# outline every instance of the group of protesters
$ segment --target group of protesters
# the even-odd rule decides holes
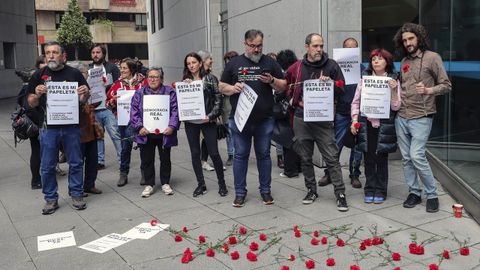
[[[292,50],[283,50],[277,55],[263,55],[264,34],[258,29],[247,30],[244,37],[244,53],[229,52],[224,56],[225,66],[219,80],[212,72],[212,55],[207,51],[192,52],[185,55],[182,83],[190,84],[201,81],[205,113],[201,118],[183,121],[197,183],[192,195],[196,197],[207,193],[203,170],[215,171],[218,182],[218,195],[228,196],[227,180],[224,174],[225,167],[218,149],[218,121],[227,125],[227,165],[233,165],[234,207],[244,207],[247,197],[247,173],[252,143],[254,148],[259,181],[259,191],[264,205],[274,204],[271,187],[272,175],[272,162],[270,152],[274,132],[282,124],[276,143],[281,152],[284,170],[279,176],[293,178],[303,173],[307,193],[301,203],[310,205],[318,198],[317,187],[333,184],[337,210],[349,211],[339,157],[348,137],[355,138],[350,153],[349,176],[353,188],[362,188],[359,166],[363,155],[365,175],[364,203],[382,204],[387,198],[388,180],[388,154],[400,149],[405,179],[410,193],[402,206],[411,208],[422,202],[422,182],[426,192],[426,212],[437,212],[439,207],[435,180],[425,154],[425,148],[436,112],[435,97],[450,91],[451,86],[440,56],[430,50],[426,31],[422,25],[406,23],[398,31],[393,40],[398,54],[402,58],[399,72],[395,71],[392,53],[380,47],[371,51],[358,83],[345,84],[345,77],[339,64],[327,55],[323,37],[317,33],[307,34],[304,44],[305,55],[297,60]],[[64,49],[58,42],[50,42],[44,45],[45,55],[38,60],[45,66],[39,66],[25,85],[19,103],[26,108],[28,114],[40,128],[39,138],[31,138],[32,156],[30,163],[32,174],[32,189],[41,188],[46,202],[42,210],[45,215],[54,213],[58,207],[56,168],[61,147],[69,165],[68,188],[74,209],[86,209],[85,195],[103,193],[95,186],[98,170],[105,168],[105,153],[104,134],[108,133],[114,145],[119,165],[118,187],[127,185],[132,153],[135,143],[140,149],[142,197],[148,198],[156,191],[155,178],[155,153],[157,148],[160,156],[160,183],[162,192],[169,196],[175,193],[171,185],[171,148],[178,145],[177,133],[181,125],[178,97],[176,87],[164,83],[165,74],[162,68],[152,67],[146,71],[137,59],[125,58],[120,63],[120,68],[106,61],[106,47],[95,43],[90,50],[92,62],[89,66],[78,62],[67,63]],[[78,123],[54,121],[56,115],[48,112],[56,105],[46,99],[52,82],[75,82],[79,112]],[[373,117],[362,109],[363,76],[385,77],[385,90],[390,98],[390,112],[381,119]],[[310,117],[305,85],[313,80],[331,86],[333,120],[314,120]],[[148,127],[144,112],[146,107],[151,108],[144,100],[165,99],[168,113],[165,128],[152,130]],[[120,93],[130,92],[131,96],[128,123],[121,122],[119,109]],[[326,165],[325,175],[317,182],[314,170],[313,157],[315,143]],[[93,100],[91,77],[101,73],[104,98]],[[242,98],[247,95],[255,97],[249,114],[245,115]],[[353,38],[347,38],[343,43],[343,48],[358,48],[358,42]],[[284,117],[277,117],[275,109],[279,103],[287,104]],[[208,156],[213,161],[213,169],[207,162]]]

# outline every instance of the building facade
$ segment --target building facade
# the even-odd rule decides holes
[[[94,43],[106,43],[108,52],[108,60],[112,62],[118,61],[126,57],[138,57],[146,66],[148,64],[147,26],[146,9],[146,0],[77,0],[89,25],[92,35]],[[41,53],[42,47],[41,45],[49,41],[56,40],[58,30],[64,13],[67,9],[69,0],[36,0],[35,4],[38,32],[38,52]],[[80,60],[90,60],[90,54],[88,48],[79,48],[79,56]],[[68,60],[74,59],[73,48],[67,48]],[[109,21],[113,24],[105,23],[105,20]]]
[[[435,176],[442,185],[480,222],[480,181],[476,178],[480,173],[480,106],[478,106],[480,82],[480,51],[475,47],[479,44],[480,22],[480,1],[424,0],[306,0],[302,1],[290,0],[199,0],[195,1],[181,0],[177,1],[147,0],[149,51],[149,58],[152,65],[163,66],[166,71],[166,81],[181,80],[184,56],[189,52],[205,49],[213,52],[215,64],[213,74],[220,75],[223,67],[222,56],[226,51],[233,50],[243,53],[243,36],[246,30],[254,28],[265,32],[263,53],[274,52],[284,49],[292,49],[300,58],[304,53],[304,39],[307,34],[313,32],[321,33],[325,40],[325,50],[331,55],[333,48],[340,47],[347,36],[357,38],[361,49],[363,61],[367,62],[369,53],[373,48],[383,47],[394,53],[393,36],[403,23],[410,22],[423,24],[429,32],[431,49],[440,54],[453,85],[453,92],[437,99],[437,112],[428,145],[428,153]],[[396,66],[398,71],[400,59],[396,59]]]
[[[16,96],[20,90],[22,82],[14,73],[15,69],[22,68],[33,67],[36,55],[36,36],[35,13],[35,7],[33,2],[29,0],[3,0],[0,6],[0,79],[0,98]]]

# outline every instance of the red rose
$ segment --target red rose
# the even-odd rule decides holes
[[[324,237],[326,236],[322,237],[321,241],[322,245],[324,245],[328,243],[328,241],[326,237]]]
[[[423,255],[424,253],[424,247],[422,246],[417,246],[415,250],[415,254],[418,255]]]
[[[312,238],[311,243],[313,245],[318,245],[319,244],[319,240],[316,238]]]
[[[357,265],[351,265],[350,268],[350,270],[360,270],[360,267]]]
[[[176,236],[175,234],[175,242],[181,242],[182,240],[182,236],[181,236],[177,234]]]
[[[229,247],[227,243],[224,243],[222,248],[225,253],[227,253],[229,251]]]
[[[413,243],[409,244],[409,253],[412,254],[416,254],[416,250],[417,246],[416,243]]]
[[[295,237],[299,238],[300,236],[301,238],[301,234],[300,231],[296,230],[298,231],[294,231]]]
[[[392,260],[396,261],[400,261],[401,260],[401,256],[400,253],[395,252],[391,254],[392,258]]]
[[[357,122],[354,123],[354,128],[358,130],[361,126],[361,123]],[[372,243],[371,239],[367,239],[371,242]]]
[[[210,248],[208,248],[206,252],[206,256],[210,257],[214,257],[215,256],[215,252],[214,249]]]
[[[258,250],[259,246],[258,243],[254,242],[252,242],[249,247],[251,251],[254,251]]]
[[[199,237],[199,242],[203,244],[204,242],[205,244],[206,240],[205,236],[201,235]]]
[[[343,247],[344,245],[344,241],[342,239],[338,239],[336,244],[338,245],[336,246]]]
[[[439,268],[437,264],[432,263],[432,264],[429,265],[429,270],[439,270]]]
[[[339,80],[335,81],[335,83],[336,87],[340,88],[344,86],[344,81],[342,80]]]
[[[313,232],[314,237],[319,237],[319,232],[318,231],[314,231],[314,234]]]
[[[449,253],[449,251],[448,250],[444,250],[443,255],[443,256],[445,259],[449,259],[450,258]]]
[[[240,256],[238,251],[233,251],[235,252],[230,253],[231,259],[234,260],[238,260]]]
[[[334,258],[328,258],[326,262],[326,265],[329,266],[334,266],[335,264],[335,262]]]
[[[315,268],[315,262],[312,260],[307,260],[305,263],[307,269],[311,269]]]
[[[363,251],[364,250],[366,250],[366,247],[364,243],[363,242],[360,244],[360,248],[359,249]]]
[[[463,256],[468,256],[469,254],[469,248],[467,247],[462,247],[460,250],[460,254]]]
[[[158,222],[157,220],[153,219],[150,221],[150,225],[152,226],[156,226]]]
[[[284,265],[281,267],[281,270],[290,270],[290,268],[288,266]]]
[[[232,245],[233,245],[237,243],[237,240],[235,236],[231,236],[230,238],[229,236],[229,244]]]
[[[242,227],[239,228],[239,233],[243,235],[245,235],[247,233],[247,229],[246,228],[242,226]]]
[[[410,66],[408,65],[410,64],[404,64],[402,68],[402,69],[404,73],[408,72]]]
[[[246,254],[247,259],[252,262],[257,261],[257,255],[254,253],[250,251]]]
[[[289,256],[288,260],[291,261],[295,261],[295,257],[293,254]]]
[[[260,240],[262,241],[266,241],[267,239],[267,238],[266,234],[262,233],[261,233],[259,237]]]
[[[172,82],[171,86],[174,90],[176,87],[176,83],[174,82]]]
[[[372,244],[372,240],[369,238],[366,239],[361,242],[364,243],[365,246],[371,246]]]
[[[188,231],[187,227],[183,227],[183,232],[185,233],[189,232]]]
[[[154,131],[156,135],[159,135],[160,134],[160,130],[159,129],[155,129],[155,131]]]

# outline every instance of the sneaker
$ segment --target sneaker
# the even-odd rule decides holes
[[[223,171],[226,171],[227,168],[224,166],[223,167]]]
[[[376,204],[381,204],[385,202],[385,197],[383,196],[375,196],[373,199],[373,203]]]
[[[356,189],[362,188],[362,183],[360,181],[358,176],[350,176],[351,182],[351,184],[353,188],[358,188]]]
[[[368,204],[373,203],[374,201],[374,196],[365,196],[364,198],[364,202]]]
[[[48,215],[52,214],[59,208],[57,199],[53,201],[46,201],[46,203],[42,210],[42,214],[44,215]]]
[[[211,166],[210,165],[208,162],[203,162],[202,167],[204,170],[209,171],[214,171],[215,169]]]
[[[307,194],[303,200],[302,201],[303,204],[312,204],[316,199],[317,197],[318,199],[318,194],[315,192],[311,190],[309,190]]]
[[[272,197],[270,192],[266,193],[262,193],[261,196],[263,200],[263,203],[266,205],[270,205],[274,203],[274,201],[273,197]]]
[[[141,194],[142,197],[147,198],[151,196],[154,192],[154,190],[152,186],[148,185],[146,185],[142,193]]]
[[[345,212],[349,210],[345,195],[346,194],[340,193],[337,197],[337,209],[342,212]]]
[[[438,212],[439,210],[439,202],[438,198],[430,198],[432,199],[427,199],[426,204],[426,212],[433,213]]]
[[[207,193],[207,189],[205,185],[200,185],[202,186],[197,186],[197,187],[194,191],[193,193],[193,197],[197,197],[197,196],[206,194]]]
[[[174,193],[174,191],[172,189],[169,184],[165,184],[163,185],[162,186],[162,191],[167,195],[173,195]]]
[[[229,155],[227,161],[226,162],[226,166],[232,166],[233,162],[233,155]]]
[[[237,195],[234,200],[234,201],[232,205],[235,207],[243,207],[245,204],[245,196],[239,196]]]
[[[94,188],[84,190],[84,193],[98,194],[102,194],[102,191],[99,189],[95,187],[92,187]]]
[[[120,172],[119,179],[117,183],[117,186],[120,187],[125,186],[128,182],[128,177],[127,173],[124,172]]]
[[[32,182],[31,185],[31,189],[33,190],[38,189],[42,189],[42,185],[41,182]]]
[[[227,196],[228,192],[228,190],[226,186],[221,186],[220,185],[219,190],[218,192],[221,197],[223,197]]]
[[[86,203],[83,199],[83,196],[79,197],[72,197],[72,206],[77,210],[82,210],[86,208]]]
[[[416,205],[421,203],[421,197],[415,194],[411,193],[410,193],[405,201],[404,200],[403,207],[406,208],[412,208],[416,206]]]
[[[290,176],[285,174],[286,173],[282,172],[278,175],[283,178],[298,178],[299,176],[298,174]]]
[[[332,183],[329,175],[325,175],[318,181],[318,185],[321,186],[326,186]]]

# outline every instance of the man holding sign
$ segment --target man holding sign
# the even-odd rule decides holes
[[[40,168],[42,184],[42,189],[46,203],[42,211],[45,215],[54,213],[58,207],[58,188],[55,169],[58,157],[59,145],[63,144],[69,167],[69,193],[72,198],[74,208],[81,210],[86,208],[86,204],[83,200],[83,163],[80,144],[79,111],[79,103],[85,103],[89,95],[89,89],[86,81],[81,72],[74,68],[65,65],[66,55],[64,48],[58,42],[49,42],[44,46],[47,66],[37,71],[32,77],[29,83],[29,95],[32,99],[32,105],[41,107],[46,114],[40,116],[40,126],[41,164]]]
[[[263,43],[263,33],[259,30],[250,29],[246,32],[244,41],[245,53],[232,59],[225,67],[219,86],[222,93],[230,97],[232,108],[229,121],[229,125],[234,139],[235,149],[233,165],[233,169],[236,197],[233,203],[233,207],[243,207],[247,193],[246,182],[249,156],[253,137],[259,175],[260,187],[260,193],[265,204],[273,204],[274,201],[270,191],[272,162],[270,156],[271,138],[275,121],[272,115],[273,99],[273,89],[285,89],[285,82],[281,68],[276,61],[262,53]],[[242,106],[242,115],[235,113]],[[247,94],[243,93],[245,89]]]
[[[313,33],[306,36],[305,43],[306,53],[303,59],[298,61],[287,70],[286,77],[288,88],[288,95],[291,99],[291,103],[294,108],[293,127],[295,135],[293,148],[301,158],[302,168],[308,193],[303,200],[303,204],[311,204],[318,198],[314,169],[312,160],[315,142],[327,165],[337,200],[337,210],[342,211],[349,211],[345,195],[345,191],[340,164],[338,158],[338,148],[335,141],[333,118],[334,94],[343,94],[344,79],[340,66],[323,51],[324,41],[320,34]],[[310,104],[317,104],[317,106],[310,106]]]

